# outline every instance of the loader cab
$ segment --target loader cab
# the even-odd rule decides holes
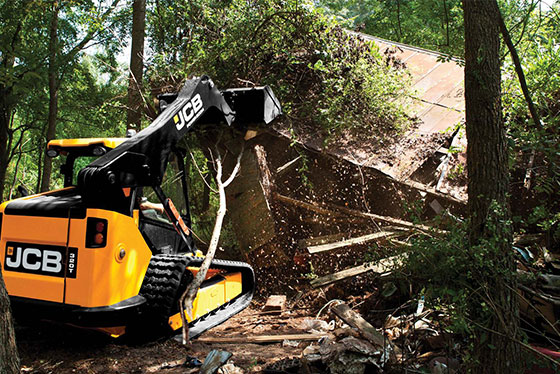
[[[139,218],[139,228],[153,254],[171,254],[183,252],[196,252],[196,246],[190,234],[191,222],[188,188],[185,169],[185,152],[181,150],[174,150],[170,154],[163,178],[158,191],[151,186],[146,186],[136,189],[136,199]],[[169,201],[178,217],[171,217],[165,212],[157,212],[150,209],[145,210],[141,209],[142,198],[152,203],[164,204]],[[186,228],[188,246],[171,222],[180,217]]]
[[[78,171],[87,165],[95,159],[105,154],[119,145],[124,142],[127,138],[86,138],[82,139],[59,139],[49,141],[46,152],[48,156],[52,158],[61,157],[65,158],[60,168],[61,173],[64,177],[64,187],[68,187],[76,184],[76,178]]]

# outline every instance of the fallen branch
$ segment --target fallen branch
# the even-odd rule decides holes
[[[395,225],[418,230],[426,233],[435,234],[446,234],[448,231],[443,230],[420,224],[414,224],[410,222],[395,218],[386,216],[383,216],[371,213],[367,213],[352,209],[332,204],[328,204],[328,206],[339,211],[352,215],[368,218],[388,223]]]
[[[526,292],[531,295],[547,302],[551,304],[556,307],[560,307],[560,299],[547,294],[530,289],[530,288],[523,285],[518,285],[519,289]]]
[[[446,231],[427,226],[426,225],[416,224],[396,218],[369,213],[362,212],[357,210],[347,208],[333,204],[326,204],[329,209],[324,208],[315,203],[302,201],[276,193],[273,193],[273,197],[279,201],[321,214],[327,216],[341,216],[350,215],[372,219],[392,224],[393,225],[414,229],[427,233],[434,234],[445,234]]]
[[[276,173],[278,175],[280,175],[285,171],[295,164],[301,157],[301,155],[283,165],[277,168]]]

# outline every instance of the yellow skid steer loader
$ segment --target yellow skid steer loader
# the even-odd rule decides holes
[[[99,329],[114,336],[123,335],[131,326],[181,328],[178,299],[196,273],[204,258],[196,248],[190,228],[191,224],[185,168],[185,152],[177,143],[189,132],[207,126],[227,125],[243,131],[250,125],[267,124],[281,114],[280,105],[269,87],[231,89],[219,91],[207,76],[188,80],[179,93],[161,95],[160,100],[161,113],[150,126],[129,138],[55,140],[49,143],[47,153],[51,158],[61,154],[67,157],[60,170],[64,176],[64,188],[44,193],[22,197],[0,204],[0,262],[15,318],[25,320],[54,320],[82,327]],[[254,273],[249,264],[215,259],[212,263],[209,272],[196,297],[192,315],[188,316],[191,338],[224,321],[246,307],[252,298],[255,286]],[[165,212],[163,216],[142,209],[144,194],[158,199]],[[92,161],[81,168],[84,160]]]

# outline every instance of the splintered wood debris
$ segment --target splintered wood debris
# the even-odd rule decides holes
[[[320,287],[345,279],[369,272],[372,272],[381,277],[389,275],[394,268],[402,264],[402,261],[407,257],[406,253],[400,255],[394,256],[375,262],[366,263],[359,266],[343,270],[339,272],[315,279],[309,283],[314,287]]]

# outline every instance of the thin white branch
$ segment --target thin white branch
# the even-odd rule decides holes
[[[224,187],[224,188],[229,186],[238,173],[241,165],[241,159],[243,155],[244,151],[244,147],[245,145],[243,142],[242,148],[237,158],[235,167],[234,168],[229,178],[223,183]]]

